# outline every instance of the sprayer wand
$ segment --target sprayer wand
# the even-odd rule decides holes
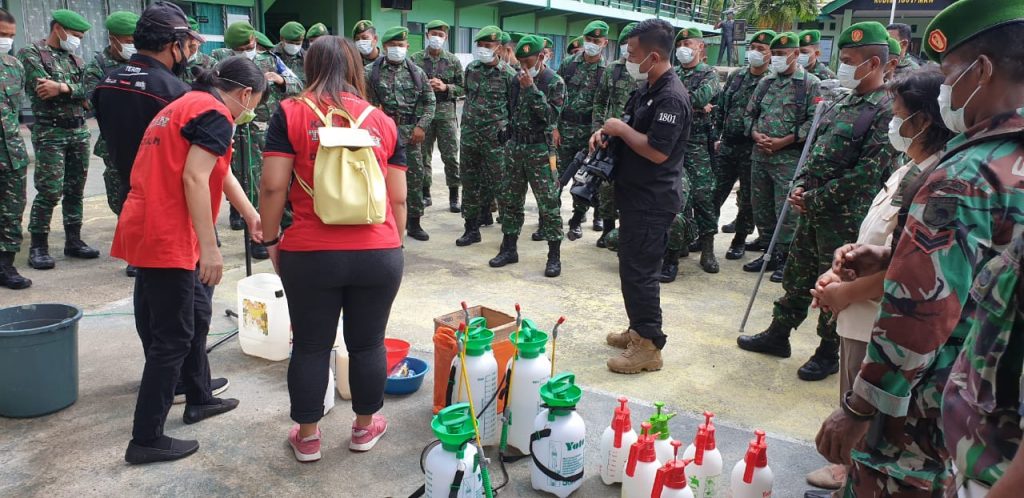
[[[557,321],[552,330],[552,337],[551,360],[551,366],[550,377],[554,377],[555,373],[556,363],[556,351],[558,332],[559,328],[566,320],[565,316],[561,316]]]
[[[489,498],[493,498],[493,492],[491,489],[490,477],[487,465],[489,461],[486,457],[479,428],[478,422],[466,366],[466,352],[468,336],[467,327],[467,323],[461,323],[459,327],[460,333],[457,338],[461,368],[461,377],[466,386],[471,418],[482,464],[481,465],[481,471],[485,494]],[[467,340],[463,340],[464,336]]]

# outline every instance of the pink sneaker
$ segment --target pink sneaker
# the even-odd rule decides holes
[[[366,452],[373,448],[380,438],[386,433],[388,425],[384,416],[380,415],[373,415],[371,424],[366,427],[358,427],[354,421],[352,427],[352,435],[350,445],[350,450],[358,452]]]
[[[321,459],[321,433],[319,429],[315,435],[309,436],[300,440],[299,435],[299,426],[297,423],[290,431],[288,441],[293,451],[296,458],[299,462],[313,462]]]

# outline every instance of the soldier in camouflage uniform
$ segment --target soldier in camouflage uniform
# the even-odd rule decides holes
[[[563,58],[562,63],[563,64],[570,59],[579,53],[583,50],[583,46],[584,40],[582,36],[571,39],[567,46],[565,52],[567,55]]]
[[[602,21],[592,21],[585,28],[582,34],[584,41],[584,50],[564,62],[558,69],[559,76],[566,82],[567,100],[563,108],[555,135],[555,143],[559,151],[559,169],[561,174],[567,168],[577,153],[588,148],[588,142],[593,132],[593,110],[597,89],[607,66],[602,55],[602,50],[607,43],[608,25]],[[588,206],[573,199],[573,213],[566,236],[571,241],[582,238],[582,225]],[[595,230],[603,232],[603,223],[600,216],[595,215],[593,226]]]
[[[368,20],[359,20],[354,26],[352,32],[352,38],[356,46],[362,57],[362,62],[364,66],[368,65],[376,61],[383,55],[381,50],[378,45],[378,36],[373,23]],[[311,37],[307,32],[307,38]]]
[[[892,118],[891,101],[884,88],[883,76],[888,54],[888,37],[882,25],[876,22],[856,23],[843,33],[838,42],[842,63],[856,66],[860,84],[845,98],[834,105],[822,119],[809,158],[794,184],[790,198],[796,209],[801,212],[783,275],[784,296],[776,301],[772,323],[766,331],[754,336],[742,336],[737,340],[742,349],[785,357],[790,355],[789,334],[807,318],[812,298],[809,292],[818,277],[831,267],[834,251],[842,245],[856,241],[860,225],[870,206],[872,195],[878,191],[895,167],[896,153],[888,141],[888,124]],[[798,371],[799,378],[808,381],[824,380],[839,369],[839,341],[832,315],[823,311],[818,316],[817,332],[821,341],[815,353]]]
[[[746,238],[755,228],[753,218],[750,179],[751,153],[754,143],[747,133],[744,122],[746,105],[753,97],[755,88],[768,72],[771,52],[770,43],[777,34],[771,30],[763,30],[754,34],[746,53],[748,64],[730,73],[717,101],[716,128],[721,134],[718,156],[714,197],[715,207],[718,214],[738,179],[740,188],[737,194],[738,215],[731,228],[735,235],[726,254],[727,259],[734,260],[743,258],[746,248]]]
[[[798,62],[803,68],[823,81],[837,78],[835,74],[826,64],[818,59],[821,55],[820,46],[821,31],[812,29],[803,31],[799,33],[799,57]]]
[[[434,92],[436,101],[434,117],[426,131],[426,135],[422,148],[424,176],[423,191],[425,205],[429,205],[430,189],[432,182],[432,170],[431,165],[435,141],[438,144],[443,162],[446,181],[449,191],[449,210],[454,213],[462,212],[459,206],[459,189],[458,134],[456,112],[456,101],[464,95],[462,64],[459,58],[444,48],[450,27],[442,21],[436,20],[427,24],[427,49],[412,55],[412,61],[424,71]]]
[[[882,303],[863,365],[842,408],[826,419],[817,438],[819,451],[831,462],[853,460],[844,496],[955,496],[949,466],[951,454],[962,478],[983,485],[995,483],[1019,442],[1019,423],[1006,420],[1019,410],[1020,348],[1004,349],[999,343],[1009,337],[1008,318],[1015,304],[1008,300],[1013,278],[994,271],[1004,264],[1018,265],[1020,260],[992,259],[1020,238],[1024,228],[1024,183],[1018,170],[1024,159],[1024,98],[1024,81],[1019,70],[1022,46],[1005,44],[1024,35],[1024,12],[1016,0],[993,0],[980,10],[970,1],[958,1],[935,17],[924,33],[925,53],[941,66],[952,89],[950,99],[939,104],[944,120],[957,135],[946,146],[942,160],[924,171],[904,189],[895,249],[872,246],[844,247],[836,272],[848,279],[886,271]],[[1003,490],[1002,496],[1019,496],[1019,489]],[[967,302],[973,281],[976,285],[973,302]],[[971,107],[963,114],[948,112]],[[979,87],[985,90],[970,98]]]
[[[324,36],[329,34],[327,27],[322,23],[319,22],[314,24],[306,31],[305,38],[305,43],[306,47],[307,47],[316,41],[319,37]]]
[[[382,42],[387,55],[368,66],[366,71],[368,100],[390,116],[398,127],[400,140],[405,144],[407,163],[407,194],[408,216],[406,227],[408,236],[425,242],[430,236],[422,229],[420,220],[424,213],[423,189],[424,171],[421,145],[434,118],[435,106],[435,94],[424,71],[406,56],[408,45],[408,28],[394,27],[383,33]]]
[[[525,68],[517,74],[511,105],[511,115],[507,148],[509,158],[500,199],[501,224],[504,235],[500,251],[489,263],[492,268],[518,262],[517,241],[524,223],[524,206],[527,186],[532,190],[537,202],[541,226],[540,231],[548,242],[549,250],[545,270],[546,277],[558,277],[561,271],[560,247],[563,236],[556,162],[557,153],[553,144],[552,133],[558,121],[558,116],[566,96],[565,85],[561,78],[544,64],[542,52],[544,43],[540,37],[529,35],[522,38],[517,45],[515,55]]]
[[[690,188],[683,209],[676,218],[670,231],[670,238],[660,278],[661,282],[668,283],[675,280],[678,272],[678,261],[683,248],[694,240],[699,241],[701,252],[700,265],[706,273],[717,273],[720,268],[714,253],[714,236],[717,232],[718,217],[714,197],[716,178],[712,160],[715,136],[714,127],[715,115],[714,106],[721,88],[717,72],[702,60],[705,55],[705,45],[702,32],[696,28],[685,28],[676,35],[676,57],[680,64],[675,71],[688,91],[693,111],[693,119],[686,153],[685,170],[689,180]]]
[[[467,66],[465,72],[465,89],[466,101],[464,106],[461,127],[460,176],[463,187],[463,199],[462,214],[465,221],[465,233],[455,241],[457,246],[467,246],[481,241],[480,228],[482,212],[490,213],[490,206],[500,187],[505,166],[505,139],[507,135],[507,124],[511,117],[510,104],[516,73],[508,64],[496,57],[496,51],[499,47],[501,30],[495,26],[487,26],[479,31],[474,40],[474,61]]]
[[[595,95],[593,113],[593,131],[599,130],[607,119],[612,118],[622,119],[628,98],[638,86],[638,82],[631,77],[625,67],[625,60],[628,53],[628,46],[625,42],[629,34],[638,23],[633,22],[625,26],[619,33],[620,47],[620,58],[610,63],[604,73]],[[603,233],[596,243],[597,247],[606,248],[608,235],[614,230],[618,216],[614,198],[614,187],[612,183],[606,182],[600,186],[599,195],[600,204],[596,211],[595,216],[599,216],[603,224]]]
[[[279,58],[303,84],[305,84],[304,63],[304,51],[302,47],[306,30],[301,24],[295,21],[289,21],[282,26],[279,31],[280,42],[269,51]]]
[[[139,18],[137,14],[125,11],[111,13],[106,20],[105,24],[109,37],[109,45],[96,54],[86,67],[83,83],[86,92],[87,98],[91,100],[92,94],[96,87],[104,78],[107,72],[126,63],[135,52],[133,37],[135,26]],[[92,153],[103,159],[105,167],[103,176],[109,208],[116,214],[120,214],[123,197],[120,193],[120,180],[118,171],[108,156],[105,142],[101,136],[97,140]]]
[[[265,143],[264,133],[270,118],[282,98],[300,93],[304,85],[294,76],[287,72],[280,74],[276,59],[270,53],[256,53],[255,30],[247,21],[240,21],[230,25],[225,34],[225,43],[228,47],[215,50],[212,55],[215,61],[219,62],[232,56],[244,56],[250,58],[267,76],[268,90],[263,102],[255,106],[256,117],[252,123],[237,126],[233,139],[232,172],[243,186],[244,162],[248,159],[250,180],[248,194],[253,204],[258,206],[258,188],[262,172],[262,153]],[[244,222],[233,206],[230,211],[230,222],[232,230],[243,230]],[[252,244],[251,249],[252,256],[257,259],[265,259],[269,257],[266,248],[258,244]],[[242,149],[243,140],[248,146],[246,150]],[[245,103],[252,106],[257,103]]]
[[[894,74],[895,78],[908,74],[918,69],[921,66],[908,54],[911,42],[912,31],[909,25],[901,23],[894,23],[887,26],[888,35],[898,41],[901,48]]]
[[[819,94],[819,79],[797,64],[798,41],[794,33],[780,33],[771,43],[773,64],[780,66],[759,83],[745,111],[744,123],[755,144],[751,156],[751,197],[755,223],[761,237],[770,238],[774,232],[778,216],[787,198],[794,173],[813,120],[815,96]],[[781,282],[785,258],[793,238],[797,215],[791,210],[780,229],[774,254],[761,256],[743,266],[744,271],[759,272],[765,259],[769,259],[766,271],[773,271],[772,281]]]
[[[897,67],[901,50],[899,42],[895,39],[889,36],[888,40],[889,60],[885,68],[885,82],[892,81],[895,77],[895,71]]]
[[[34,181],[38,194],[33,201],[28,229],[32,237],[29,264],[34,269],[52,269],[56,263],[49,253],[48,238],[53,210],[61,201],[66,239],[64,251],[66,256],[87,259],[98,258],[99,252],[81,241],[81,229],[83,221],[83,197],[88,169],[90,135],[85,123],[86,101],[85,74],[85,61],[72,53],[80,48],[81,38],[92,27],[83,17],[74,12],[62,9],[52,12],[53,21],[48,38],[26,46],[19,51],[18,57],[25,69],[25,93],[29,95],[35,123],[32,127],[32,140],[36,158]]]
[[[24,96],[23,88],[25,73],[21,63],[9,53],[11,45],[0,45],[0,65],[0,96],[0,125],[4,138],[0,143],[3,158],[0,162],[0,286],[15,290],[29,288],[33,282],[19,274],[14,265],[14,256],[21,250],[22,236],[22,221],[26,200],[26,181],[28,162],[28,155],[20,134],[18,115]],[[0,9],[0,38],[13,39],[16,32],[15,18],[8,11]]]
[[[194,37],[189,37],[187,41],[189,53],[193,54],[189,57],[188,64],[185,70],[180,76],[183,81],[191,85],[195,81],[195,77],[193,73],[193,68],[197,67],[206,70],[212,69],[217,62],[208,54],[201,52],[200,49],[202,42],[198,39]],[[188,22],[192,30],[197,33],[199,32],[199,23],[193,18],[189,16]]]

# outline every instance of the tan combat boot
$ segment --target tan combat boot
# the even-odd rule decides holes
[[[607,362],[607,366],[612,372],[627,374],[634,374],[646,371],[656,371],[662,369],[663,363],[660,350],[655,346],[651,340],[642,337],[634,331],[629,330],[629,344],[621,355],[610,358]]]
[[[606,339],[607,344],[614,347],[622,349],[626,349],[630,341],[630,335],[631,329],[627,329],[619,332],[612,332],[607,334]]]

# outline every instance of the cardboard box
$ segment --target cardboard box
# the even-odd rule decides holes
[[[434,318],[434,397],[433,410],[435,414],[446,406],[446,394],[453,359],[456,358],[457,352],[453,333],[465,319],[465,314],[462,309]],[[515,330],[515,316],[485,306],[473,306],[468,309],[471,319],[482,316],[487,319],[487,327],[495,333],[492,346],[498,367],[498,379],[499,393],[504,384],[508,363],[514,352],[514,348],[508,338]],[[499,413],[503,410],[504,400],[498,398],[497,403]]]

